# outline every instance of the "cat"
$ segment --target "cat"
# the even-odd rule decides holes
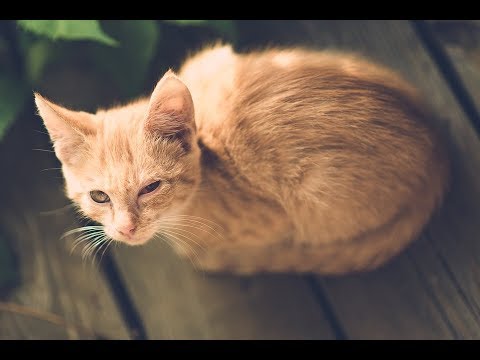
[[[106,236],[130,245],[141,245],[161,234],[181,256],[190,256],[197,267],[205,271],[250,274],[262,272],[286,272],[340,274],[375,269],[399,253],[418,236],[442,201],[449,184],[449,158],[443,142],[430,123],[432,116],[415,89],[393,71],[355,54],[299,48],[275,48],[236,54],[230,45],[215,45],[204,49],[188,58],[177,74],[170,70],[159,81],[150,97],[92,114],[67,109],[35,94],[36,104],[62,166],[67,195],[86,216],[102,224]]]

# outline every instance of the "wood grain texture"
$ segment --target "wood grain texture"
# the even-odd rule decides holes
[[[33,108],[29,113],[18,120],[10,133],[0,145],[0,165],[2,169],[0,177],[0,228],[13,244],[20,261],[22,284],[6,297],[2,296],[2,301],[19,304],[40,313],[51,313],[59,316],[72,326],[56,325],[36,316],[5,311],[0,311],[0,339],[85,339],[101,337],[116,339],[129,339],[128,333],[103,275],[88,262],[83,262],[78,255],[70,255],[71,242],[59,239],[63,232],[77,226],[73,212],[59,209],[69,203],[62,194],[62,184],[59,170],[41,171],[59,166],[52,153],[33,151],[34,148],[50,149],[47,136],[38,132],[42,130],[40,118],[32,118]],[[42,213],[58,209],[52,213]]]
[[[265,276],[249,278],[242,278],[231,276],[211,276],[195,270],[187,260],[181,260],[165,245],[158,241],[153,241],[143,247],[133,248],[123,247],[116,249],[116,259],[127,286],[141,314],[150,339],[332,339],[333,333],[321,308],[317,303],[306,281],[297,276],[291,275]]]
[[[240,49],[277,44],[314,46],[358,51],[398,70],[421,89],[440,117],[438,124],[452,139],[453,175],[452,189],[443,207],[416,243],[388,265],[375,272],[336,278],[317,278],[348,338],[374,339],[425,339],[480,338],[480,243],[477,239],[480,229],[480,143],[469,122],[434,63],[407,21],[266,21],[248,21],[240,24]],[[227,339],[334,338],[334,333],[306,281],[295,275],[278,275],[244,278],[225,276],[208,276],[194,270],[190,263],[179,259],[162,243],[153,243],[141,248],[118,247],[115,257],[130,292],[146,326],[149,339]],[[72,322],[112,338],[126,338],[127,334],[111,295],[101,274],[75,256],[70,256],[66,245],[57,240],[61,233],[74,225],[73,214],[60,212],[44,220],[38,212],[58,208],[67,203],[58,188],[61,182],[50,172],[39,172],[43,168],[52,167],[50,155],[28,151],[34,147],[47,148],[45,136],[31,132],[34,127],[28,124],[15,127],[15,139],[1,144],[0,163],[12,176],[0,175],[0,224],[15,242],[22,263],[24,284],[7,299],[42,310],[58,314]],[[0,312],[0,338],[87,338],[72,328],[58,327],[30,317]],[[458,45],[451,51],[451,44],[446,44],[447,50],[478,108],[480,79],[475,55],[459,55]]]
[[[424,233],[424,239],[408,249],[406,254],[414,265],[414,272],[398,278],[388,276],[385,268],[374,273],[340,280],[324,280],[325,284],[334,304],[339,296],[349,293],[348,285],[338,292],[339,283],[356,279],[367,279],[367,284],[381,276],[386,282],[396,283],[393,289],[375,290],[378,306],[383,302],[378,299],[384,296],[391,298],[396,291],[398,304],[390,303],[382,317],[377,319],[379,325],[388,322],[390,331],[383,330],[369,334],[354,324],[351,337],[438,338],[478,338],[480,334],[480,319],[476,305],[480,298],[478,283],[475,279],[480,273],[477,260],[480,249],[476,239],[480,228],[475,220],[480,209],[479,193],[480,181],[478,170],[480,163],[480,144],[468,120],[456,102],[442,76],[416,36],[409,22],[373,22],[344,22],[307,24],[311,33],[328,40],[315,40],[318,45],[334,45],[338,47],[358,50],[397,69],[420,88],[439,116],[438,126],[449,133],[452,141],[453,175],[452,191],[447,198],[444,206]],[[441,316],[426,322],[425,313],[435,311]],[[420,284],[429,297],[424,299],[419,290],[415,290],[415,284]],[[373,314],[378,313],[379,306],[364,309]],[[348,320],[344,318],[344,326],[348,328]],[[400,324],[408,322],[409,326],[403,328]],[[439,327],[440,318],[445,325]],[[338,313],[343,312],[337,307]],[[390,317],[384,317],[390,312]]]
[[[478,315],[479,288],[477,279],[480,273],[478,265],[479,245],[476,239],[480,229],[478,223],[480,175],[477,170],[480,164],[480,145],[469,122],[434,63],[419,40],[410,23],[405,21],[312,21],[294,22],[272,21],[267,23],[253,22],[243,27],[257,35],[257,44],[273,44],[272,39],[277,36],[276,43],[291,44],[356,51],[396,69],[420,88],[439,116],[438,126],[452,139],[452,154],[454,163],[452,191],[448,197],[443,208],[417,242],[389,265],[375,272],[338,278],[319,279],[348,337],[353,338],[413,338],[417,339],[480,338],[480,323]],[[243,46],[248,48],[253,46],[245,42]]]
[[[480,166],[480,145],[468,121],[438,70],[416,35],[410,23],[402,21],[387,22],[373,21],[316,21],[294,22],[270,21],[242,23],[241,27],[245,35],[239,47],[243,49],[275,44],[289,45],[293,44],[349,50],[360,52],[398,70],[421,89],[440,117],[438,126],[450,135],[454,162],[452,191],[447,198],[445,205],[418,241],[389,265],[375,272],[339,278],[319,278],[318,282],[324,289],[343,328],[349,338],[400,338],[431,339],[478,338],[480,334],[478,311],[478,257],[479,251],[475,236],[478,232],[479,188],[480,180],[475,170]],[[222,286],[232,286],[230,282],[244,281],[227,278],[209,280],[209,282],[223,281]],[[225,312],[221,311],[212,317],[228,322]],[[219,336],[203,329],[198,324],[199,332],[208,336]],[[260,331],[263,322],[258,321],[254,328]],[[212,291],[211,287],[203,296],[208,299]],[[202,323],[192,315],[188,321]],[[183,271],[191,271],[187,264]],[[258,333],[265,336],[264,329]],[[195,287],[198,283],[194,281],[191,286]],[[221,295],[227,300],[230,295]],[[229,301],[239,300],[236,296]],[[204,320],[205,324],[212,323],[208,320]]]
[[[461,80],[467,89],[477,108],[477,113],[480,113],[480,21],[476,20],[434,21],[432,20],[427,22],[433,34],[447,53],[455,69],[461,77]]]

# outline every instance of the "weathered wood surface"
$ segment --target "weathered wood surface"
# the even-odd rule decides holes
[[[443,242],[442,253],[443,261],[450,272],[455,272],[452,276],[456,286],[462,294],[472,313],[476,322],[480,319],[479,263],[480,245],[478,238],[480,227],[478,223],[480,216],[480,203],[479,146],[473,145],[475,136],[470,127],[465,126],[463,133],[459,130],[458,140],[462,148],[462,173],[465,183],[458,183],[456,187],[458,191],[451,195],[453,205],[446,210],[445,217],[437,220],[438,226],[434,225],[429,233],[430,238],[436,243],[448,236],[456,241]],[[477,123],[477,140],[480,123],[480,21],[476,20],[462,21],[429,21],[428,23],[433,34],[446,52],[452,64],[468,94],[469,101],[473,101],[473,108],[466,110],[470,113],[470,120]],[[448,222],[442,223],[448,217]]]
[[[266,276],[250,278],[241,278],[230,276],[212,276],[197,272],[187,260],[181,260],[165,245],[159,242],[151,242],[144,247],[116,249],[116,257],[118,265],[138,309],[141,314],[149,339],[332,339],[333,334],[320,306],[316,301],[306,281],[296,275]]]
[[[336,314],[348,337],[353,338],[478,338],[480,334],[478,311],[479,288],[477,279],[480,275],[477,258],[480,253],[477,237],[480,227],[477,220],[480,204],[479,198],[480,182],[478,170],[480,163],[480,145],[472,128],[441,75],[420,41],[411,24],[405,21],[306,21],[299,24],[274,22],[261,26],[259,22],[256,28],[248,27],[258,35],[258,43],[272,43],[270,35],[281,36],[284,43],[357,51],[397,69],[421,89],[438,114],[446,120],[439,120],[439,126],[449,132],[454,140],[453,152],[454,174],[452,189],[443,209],[419,241],[412,246],[391,264],[376,272],[339,278],[319,279],[327,294]]]
[[[61,208],[68,204],[62,193],[62,185],[59,170],[45,171],[41,170],[58,166],[52,153],[31,150],[35,148],[49,149],[48,137],[36,131],[42,130],[39,118],[32,119],[33,109],[30,114],[17,122],[8,137],[0,145],[0,165],[2,169],[0,177],[0,228],[12,241],[20,262],[22,282],[18,288],[6,298],[1,298],[2,302],[10,302],[24,306],[41,314],[40,318],[27,314],[6,311],[0,306],[0,339],[85,339],[101,337],[116,339],[128,339],[129,337],[113,297],[102,274],[88,262],[83,262],[79,255],[70,255],[71,243],[59,239],[63,232],[77,226],[72,211],[56,211],[52,213],[42,213]],[[52,313],[59,316],[72,326],[56,325],[45,320],[43,313]]]
[[[288,23],[274,21],[270,22],[250,22],[243,26],[243,30],[257,33],[257,43],[245,43],[243,48],[269,44],[299,44],[358,51],[397,69],[420,87],[439,114],[449,119],[438,124],[451,133],[457,144],[454,148],[455,172],[453,186],[454,190],[446,202],[445,209],[440,213],[421,239],[391,264],[376,272],[340,278],[319,279],[327,294],[337,316],[348,337],[353,338],[474,338],[480,336],[480,328],[473,298],[478,290],[474,280],[475,268],[470,260],[475,257],[474,229],[461,230],[467,227],[464,211],[465,200],[475,208],[474,194],[478,191],[474,180],[476,175],[468,169],[479,160],[478,156],[469,156],[472,151],[478,153],[479,144],[469,124],[428,54],[408,22],[337,22],[313,21]],[[189,336],[228,337],[243,333],[239,328],[231,335],[225,330],[221,335],[205,330],[204,326],[212,322],[205,317],[202,324],[197,315],[187,317]],[[132,254],[125,254],[118,257],[130,287],[138,286],[140,273],[133,266],[129,269],[134,275],[125,273]],[[226,277],[219,279],[209,277],[202,280],[207,287],[220,281],[222,288],[244,281]],[[146,320],[150,333],[165,337],[164,324],[153,318]],[[202,310],[227,324],[229,320],[225,312],[211,314],[207,307],[201,306],[198,310]],[[138,295],[136,300],[140,308],[155,301],[147,296]],[[189,274],[186,278],[201,278],[187,265],[178,267]],[[249,332],[250,336],[270,337],[264,330],[257,327],[259,333]],[[194,291],[208,300],[213,289],[206,292]],[[459,261],[447,256],[454,246]],[[215,296],[229,300],[228,292],[221,291]],[[180,264],[170,255],[163,255],[166,261]],[[252,283],[265,280],[268,286],[272,278],[267,277],[261,280],[251,279]],[[164,303],[162,319],[169,313],[168,308]],[[171,331],[172,336],[179,336],[183,330],[179,328],[177,333]],[[196,333],[192,333],[195,322],[200,329]],[[146,275],[151,267],[144,261]],[[452,233],[448,231],[449,225],[457,229]],[[179,302],[188,306],[191,299]],[[304,300],[297,296],[299,305]],[[290,295],[289,287],[283,289]],[[459,249],[458,240],[464,245]],[[265,301],[269,303],[269,296],[265,296]],[[265,319],[255,325],[264,324]],[[193,287],[199,284],[194,280]],[[464,277],[470,271],[471,276]]]
[[[464,20],[446,21],[442,20],[440,21],[429,21],[427,22],[433,34],[437,40],[443,47],[452,62],[455,69],[458,73],[477,109],[477,113],[480,113],[480,20]]]
[[[480,249],[477,239],[480,227],[475,220],[480,210],[480,174],[477,170],[480,164],[480,144],[468,120],[459,107],[444,80],[418,39],[411,25],[406,22],[361,22],[309,23],[312,36],[318,45],[335,45],[341,48],[361,51],[399,70],[421,89],[441,118],[438,125],[449,131],[455,144],[453,148],[453,175],[452,190],[441,211],[424,234],[424,239],[410,248],[404,256],[404,260],[400,259],[389,267],[368,275],[350,277],[343,279],[324,279],[323,283],[347,332],[356,338],[384,337],[419,338],[478,338],[480,334],[480,319],[476,304],[479,298],[478,278],[480,271],[478,260]],[[351,286],[358,281],[368,286],[375,284],[380,287],[368,288],[367,301],[353,312],[355,301],[341,302],[347,294],[353,296]],[[369,325],[367,329],[358,318],[360,313],[367,314],[364,323]]]
[[[480,338],[480,243],[477,239],[480,227],[480,142],[442,75],[417,35],[411,23],[406,21],[248,21],[241,24],[241,49],[266,45],[293,44],[358,51],[398,70],[420,88],[439,116],[438,126],[450,135],[452,142],[453,175],[452,188],[443,207],[417,241],[390,264],[375,272],[336,278],[316,278],[331,307],[323,308],[305,277],[290,275],[276,275],[247,278],[205,275],[195,271],[189,262],[177,258],[166,245],[156,242],[140,248],[119,247],[114,254],[117,264],[151,339],[261,339],[300,338],[325,339],[334,338],[335,334],[325,314],[331,311],[348,338],[431,339]],[[58,188],[60,184],[51,174],[39,172],[41,168],[51,167],[40,153],[23,152],[23,156],[9,157],[11,153],[36,141],[8,142],[0,147],[0,165],[12,175],[0,177],[1,223],[16,240],[22,262],[24,283],[9,300],[61,315],[71,322],[111,338],[127,338],[127,333],[103,276],[90,266],[85,266],[78,257],[69,255],[64,243],[57,240],[60,234],[73,226],[73,214],[60,212],[46,221],[39,217],[38,212],[58,208],[67,203]],[[0,338],[83,338],[75,329],[55,326],[29,317],[0,312]],[[478,109],[480,101],[479,93],[478,48],[465,50],[440,37]],[[40,141],[45,149],[45,137]],[[16,132],[28,131],[25,127]]]

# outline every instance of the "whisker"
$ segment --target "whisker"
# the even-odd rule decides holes
[[[198,267],[192,259],[188,251],[185,251],[185,247],[181,244],[187,245],[189,249],[191,249],[196,258],[198,263],[200,262],[199,259],[198,255],[190,246],[173,235],[167,235],[167,232],[163,233],[160,233],[158,237],[162,240],[168,245],[175,250],[174,245],[173,247],[172,243],[181,248],[182,250],[187,256],[195,271],[201,273],[204,277],[205,275],[205,271],[201,268]],[[178,241],[176,242],[168,237],[171,236],[175,239]],[[179,239],[182,243],[178,243]]]
[[[176,235],[181,236],[185,239],[189,240],[188,237],[185,236],[175,232],[171,230],[167,230],[163,229],[162,232],[168,235],[173,237],[174,239],[179,241],[186,246],[187,246],[190,251],[196,254],[196,253],[192,246],[185,240],[183,240],[177,237],[178,236]]]
[[[53,150],[41,149],[34,148],[33,150],[32,148],[32,151],[36,151],[45,152],[54,153],[54,152]]]
[[[176,247],[180,247],[186,254],[185,248],[180,245],[182,244],[177,243],[172,239],[171,239],[164,233],[160,232],[156,234],[154,238],[160,240],[168,246],[173,250],[175,251],[176,249]]]
[[[158,239],[166,243],[170,248],[174,249],[174,248],[170,240],[165,234],[161,233],[157,233],[154,237],[154,239]]]
[[[104,255],[105,255],[105,253],[109,247],[115,240],[110,238],[110,239],[107,240],[106,245],[100,257],[100,259],[99,263],[101,263],[102,260]]]
[[[95,239],[92,241],[87,243],[82,250],[82,261],[85,261],[88,250],[92,247],[96,240]]]
[[[108,236],[104,235],[98,245],[96,245],[94,251],[93,249],[92,261],[92,265],[95,265],[95,259],[102,247],[109,243],[108,242],[107,237]],[[98,262],[98,264],[99,266],[100,262]]]
[[[43,216],[54,215],[59,212],[65,211],[75,206],[74,204],[69,204],[65,206],[57,209],[45,211],[40,212],[39,214]]]
[[[102,243],[103,239],[101,238],[95,238],[95,240],[93,240],[91,244],[87,245],[84,249],[82,256],[82,259],[85,260],[92,255],[93,250],[101,243]]]
[[[90,242],[93,238],[94,240],[92,241],[94,241],[98,238],[104,234],[98,233],[89,233],[91,234],[82,235],[81,237],[74,241],[74,245],[71,250],[71,253],[73,253],[74,249],[80,244],[86,242]],[[89,246],[91,244],[89,244],[83,249],[82,254],[84,250],[85,252],[85,248]]]
[[[73,244],[83,242],[84,240],[88,240],[97,236],[101,235],[101,233],[100,231],[92,230],[90,231],[82,234],[72,242],[75,243]]]
[[[68,231],[63,234],[60,239],[62,239],[68,236],[78,232],[90,230],[103,230],[103,226],[84,226],[82,227],[76,228]]]
[[[73,241],[73,243],[74,243],[87,239],[89,239],[98,235],[102,235],[102,231],[93,229],[94,230],[88,230],[84,232],[86,233],[81,234],[78,238]]]
[[[173,234],[180,236],[185,239],[185,240],[192,249],[192,252],[194,249],[191,243],[188,242],[192,242],[195,244],[201,249],[199,250],[205,251],[205,248],[187,236],[181,233],[176,232],[176,230],[171,228],[169,229],[165,229]]]
[[[168,230],[184,231],[185,232],[189,234],[194,236],[195,237],[200,241],[201,241],[201,238],[197,235],[190,231],[179,228],[173,227],[169,226],[171,227],[166,226],[168,227],[162,227],[165,228]],[[202,245],[198,243],[192,239],[189,240],[191,241],[198,246],[203,250],[205,251],[205,247]]]
[[[73,246],[70,252],[72,254],[77,246],[82,243],[89,241],[92,239],[95,239],[105,235],[103,228],[99,228],[92,226],[88,226],[84,227],[71,230],[65,234],[64,233],[64,237],[78,232],[85,232],[78,237],[78,238],[73,241]]]
[[[185,241],[179,238],[175,235],[169,232],[170,231],[162,231],[162,232],[171,237],[177,241],[181,241],[179,242],[184,245],[193,253],[197,260],[198,262],[199,260],[198,256],[197,254],[193,248]],[[189,259],[195,269],[197,270],[197,268],[188,251],[186,251],[183,249],[185,253]]]
[[[88,243],[90,239],[79,239],[79,240],[75,242],[70,251],[70,254],[71,256],[74,252],[76,247],[81,244]]]
[[[61,168],[48,168],[40,170],[43,172],[44,171],[59,170],[61,170]]]
[[[161,221],[166,224],[170,224],[179,226],[190,227],[199,230],[201,230],[212,236],[216,236],[217,240],[222,241],[224,240],[224,236],[220,234],[212,228],[207,225],[197,221],[193,220],[175,220],[177,221],[169,220],[165,221]],[[191,224],[184,223],[188,221],[195,223],[199,223],[199,224],[207,227],[213,231],[214,231],[214,234],[211,233],[207,231],[207,230],[200,227],[194,226]]]
[[[35,132],[47,135],[50,135],[46,132],[44,132],[39,130],[33,129],[34,132],[35,130]]]
[[[176,221],[187,221],[200,224],[212,230],[220,236],[221,236],[217,231],[216,229],[205,223],[201,220],[198,219],[204,219],[202,218],[196,217],[192,219],[188,216],[178,215],[180,216],[174,217],[167,217],[161,220]],[[219,225],[211,221],[208,221],[215,226],[218,226],[221,230],[225,231],[225,229]]]
[[[225,230],[221,225],[216,223],[213,221],[212,220],[197,216],[191,215],[184,215],[180,214],[178,215],[169,216],[165,217],[165,219],[174,218],[185,218],[202,220],[210,223],[213,225],[217,226],[223,230]]]
[[[93,233],[83,234],[78,238],[76,239],[72,242],[72,247],[70,251],[70,254],[73,254],[74,251],[77,246],[86,242],[88,242],[97,237],[101,236],[103,234],[96,232]]]

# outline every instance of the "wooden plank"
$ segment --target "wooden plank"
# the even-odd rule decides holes
[[[116,249],[116,258],[127,285],[142,316],[150,339],[329,339],[334,337],[320,307],[316,302],[307,283],[299,277],[282,275],[247,278],[228,276],[212,276],[197,272],[187,260],[180,260],[167,246],[157,242],[151,242],[144,247]]]
[[[241,278],[229,276],[208,276],[195,272],[189,262],[180,260],[166,246],[160,247],[158,243],[151,243],[143,247],[135,248],[120,247],[116,251],[115,258],[136,305],[143,318],[149,338],[202,339],[318,339],[333,338],[334,334],[321,308],[317,302],[306,280],[297,276],[265,276],[249,278]]]
[[[115,258],[128,288],[143,319],[149,338],[157,339],[328,339],[335,336],[307,281],[297,276],[265,276],[250,278],[241,278],[229,276],[209,276],[196,272],[188,261],[181,260],[167,247],[153,242],[143,247],[135,248],[119,247],[116,251]]]
[[[151,244],[145,247],[135,248],[119,247],[116,259],[130,292],[146,326],[149,338],[156,339],[168,338],[175,339],[219,338],[252,339],[256,338],[327,339],[333,338],[333,333],[309,286],[305,280],[296,276],[278,276],[244,279],[225,277],[209,277],[194,272],[190,264],[182,262],[166,247],[157,249],[158,244]],[[93,84],[90,77],[75,67],[65,69],[57,69],[48,75],[48,89],[42,92],[59,102],[77,108],[87,108],[92,104],[92,100],[108,103],[112,99],[107,95],[112,93],[105,83]],[[65,79],[76,86],[67,86]],[[68,228],[66,223],[62,230]]]
[[[348,336],[352,338],[478,338],[480,334],[478,310],[479,292],[478,281],[474,278],[479,275],[478,258],[480,244],[476,240],[479,228],[478,221],[480,181],[478,171],[480,160],[480,145],[466,117],[458,105],[444,80],[417,37],[410,23],[402,21],[307,21],[300,23],[275,21],[268,24],[257,24],[256,28],[250,25],[250,31],[256,34],[258,43],[271,42],[270,34],[279,34],[285,44],[299,43],[304,45],[357,51],[399,70],[423,91],[439,115],[446,119],[438,125],[449,132],[454,143],[453,148],[454,169],[453,190],[447,199],[444,207],[420,240],[387,267],[372,273],[338,278],[327,278],[319,280],[328,295],[330,301]]]
[[[308,23],[308,27],[314,25],[313,34],[319,36],[328,30],[327,41],[318,41],[318,45],[334,45],[342,48],[357,49],[399,70],[422,90],[439,115],[445,118],[443,123],[439,121],[439,126],[448,129],[454,142],[453,155],[454,162],[452,191],[446,202],[444,207],[427,231],[427,239],[410,248],[408,252],[410,259],[414,262],[418,280],[414,282],[415,274],[399,279],[396,288],[399,293],[400,305],[413,301],[419,307],[415,311],[395,312],[396,316],[403,315],[402,320],[391,324],[406,324],[407,319],[423,321],[422,311],[426,311],[427,303],[419,296],[415,299],[410,299],[402,289],[407,281],[410,287],[419,281],[423,283],[432,303],[427,307],[438,308],[452,336],[464,338],[478,338],[480,334],[480,319],[478,311],[472,304],[477,302],[480,298],[478,283],[474,277],[480,273],[475,255],[480,250],[476,240],[479,228],[474,216],[480,211],[479,192],[479,175],[470,169],[477,169],[480,164],[480,144],[467,119],[458,105],[441,75],[417,38],[410,24],[406,22],[376,22],[337,22],[328,24],[322,23]],[[391,327],[392,332],[380,331],[372,335],[376,337],[436,338],[448,335],[432,323],[429,328],[423,324],[425,331],[419,332],[413,321],[409,327]],[[349,280],[326,280],[327,291],[333,298],[342,296],[343,291],[336,291],[340,282]],[[357,327],[358,331],[352,333],[354,337],[370,336]],[[365,277],[374,279],[378,276],[386,276],[382,270]],[[399,309],[389,304],[389,309],[385,308],[386,312]],[[379,320],[381,324],[385,323],[384,313]],[[393,289],[388,292],[388,298],[392,297]],[[466,208],[471,216],[465,216]]]
[[[7,296],[2,296],[2,306],[0,306],[0,339],[84,339],[95,338],[128,339],[129,335],[105,279],[101,273],[88,263],[82,261],[79,255],[70,255],[71,243],[59,239],[63,232],[77,226],[73,212],[58,210],[48,215],[42,212],[63,208],[68,203],[62,192],[62,185],[59,171],[41,171],[59,166],[52,153],[47,152],[31,151],[35,148],[49,149],[49,141],[47,136],[37,131],[43,131],[40,119],[33,116],[34,112],[33,108],[15,124],[11,132],[0,145],[0,166],[3,170],[0,179],[0,227],[13,243],[21,268],[22,281],[20,286]],[[10,306],[7,302],[22,306],[27,309]],[[47,321],[52,317],[47,314],[54,314],[54,323]],[[65,326],[62,321],[70,324]]]
[[[455,169],[463,180],[455,182],[449,206],[438,218],[434,219],[435,223],[429,232],[430,236],[438,249],[439,255],[453,278],[455,284],[462,293],[476,320],[480,319],[480,296],[478,276],[480,247],[478,236],[480,228],[478,221],[480,214],[480,189],[478,169],[480,162],[479,146],[473,139],[475,135],[468,124],[463,124],[464,128],[458,129],[461,151],[465,154]],[[476,20],[464,21],[429,21],[430,28],[437,41],[441,44],[459,77],[473,103],[473,111],[477,114],[470,114],[472,120],[480,121],[480,21]],[[453,238],[457,241],[443,241],[447,237]]]
[[[431,20],[427,22],[434,36],[447,53],[455,69],[458,73],[463,84],[464,84],[477,108],[477,113],[480,113],[480,20],[460,20],[444,21],[446,20],[436,21]]]
[[[478,338],[480,334],[478,311],[478,282],[474,279],[478,271],[478,246],[475,242],[478,226],[474,220],[478,210],[479,176],[474,171],[480,164],[479,144],[465,116],[408,22],[336,22],[290,22],[275,21],[269,22],[244,23],[241,29],[250,31],[252,36],[244,35],[243,48],[268,43],[303,44],[359,51],[397,69],[423,90],[438,113],[447,119],[438,125],[449,130],[454,141],[453,156],[455,163],[453,189],[442,211],[435,219],[420,241],[386,267],[373,273],[339,278],[320,279],[339,320],[350,338]],[[150,334],[161,337],[204,337],[233,336],[245,334],[237,329],[230,336],[227,329],[219,335],[212,329],[213,319],[223,319],[225,328],[230,327],[225,309],[230,300],[226,286],[233,286],[239,294],[242,280],[225,278],[209,278],[197,291],[197,275],[175,275],[177,287],[184,283],[182,295],[201,296],[194,304],[210,303],[221,297],[222,310],[207,310],[202,306],[194,306],[190,299],[175,300],[184,309],[197,308],[194,314],[185,317],[186,321],[174,322],[168,331],[164,328],[174,304],[164,305],[163,315],[148,313],[152,318],[147,325]],[[117,256],[124,273],[136,273],[127,277],[130,288],[140,292],[149,290],[155,298],[161,296],[162,284],[152,288],[145,276],[149,272],[136,270],[139,266],[149,271],[153,268],[144,261],[131,262],[132,250],[124,249],[128,254]],[[192,270],[187,266],[175,265],[175,258],[150,254],[146,249],[137,249],[144,256],[153,256],[152,262],[173,261],[171,276],[177,269],[188,272]],[[147,296],[137,295],[136,302],[149,309],[156,302]],[[256,324],[250,328],[261,329],[269,319],[249,320],[242,316],[243,324]],[[259,316],[262,305],[247,314]],[[221,289],[216,296],[210,297],[217,285]],[[257,333],[264,337],[268,332],[263,329]],[[272,300],[262,296],[266,305]],[[252,281],[266,281],[271,284],[271,278]],[[249,294],[242,301],[249,302]],[[181,323],[189,323],[182,328]],[[147,283],[141,288],[142,281]]]

